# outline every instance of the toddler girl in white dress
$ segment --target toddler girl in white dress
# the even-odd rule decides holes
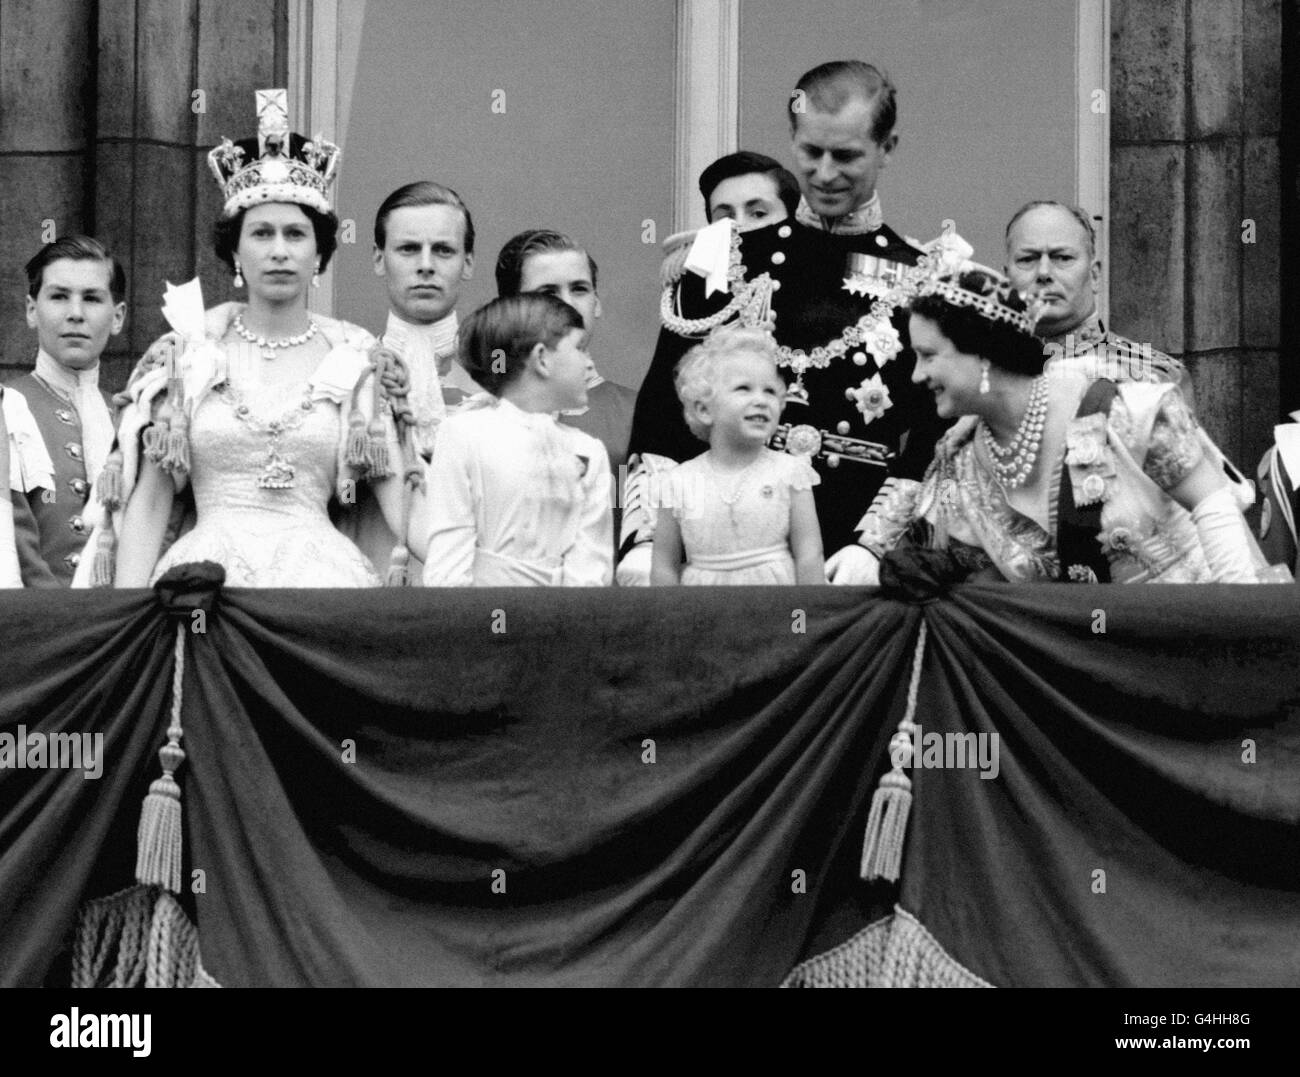
[[[654,540],[651,584],[819,584],[825,582],[822,542],[811,488],[821,481],[807,459],[768,449],[784,403],[785,385],[778,370],[776,345],[767,333],[748,329],[723,329],[689,352],[677,366],[676,387],[691,431],[710,444],[707,452],[674,468],[664,479]]]

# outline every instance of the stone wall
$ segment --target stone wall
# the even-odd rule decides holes
[[[165,279],[177,284],[200,273],[206,297],[214,302],[231,297],[229,273],[214,259],[209,234],[219,207],[219,192],[206,167],[205,152],[223,136],[244,137],[256,131],[254,89],[286,84],[286,0],[5,0],[0,16],[0,252],[0,379],[32,364],[35,340],[25,326],[22,300],[26,287],[22,264],[40,248],[49,221],[61,235],[84,230],[97,236],[125,263],[129,287],[127,327],[106,352],[103,385],[120,388],[135,358],[164,328],[159,310]]]
[[[1111,0],[1111,321],[1118,331],[1186,360],[1193,374],[1199,417],[1231,459],[1251,468],[1269,442],[1280,408],[1280,364],[1295,347],[1284,348],[1280,254],[1284,222],[1282,160],[1294,133],[1282,126],[1284,0]],[[1287,20],[1294,16],[1295,2],[1287,0]],[[1294,175],[1288,189],[1294,207]]]
[[[1283,360],[1296,351],[1300,314],[1283,306],[1281,251],[1284,228],[1296,239],[1296,134],[1282,125],[1284,100],[1297,111],[1298,0],[1111,0],[1111,320],[1118,330],[1185,359],[1194,372],[1199,410],[1208,429],[1234,460],[1251,467],[1282,407],[1300,407],[1300,370]],[[165,278],[178,282],[199,273],[211,302],[231,297],[229,277],[213,256],[208,235],[219,204],[203,155],[222,136],[242,137],[253,130],[253,89],[286,83],[286,0],[6,0],[0,18],[0,297],[0,379],[31,363],[33,345],[23,320],[23,262],[38,249],[50,221],[61,234],[82,229],[100,236],[126,263],[130,288],[128,326],[106,357],[105,385],[120,386],[135,356],[163,329],[158,309]],[[1242,242],[1246,220],[1254,222],[1254,243]],[[202,112],[195,112],[194,90],[203,90]]]

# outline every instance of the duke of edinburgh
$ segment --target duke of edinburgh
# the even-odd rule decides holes
[[[783,421],[772,447],[809,456],[823,480],[814,493],[832,580],[837,551],[856,542],[855,529],[880,488],[892,476],[921,479],[946,424],[937,418],[932,398],[910,380],[915,358],[907,347],[904,303],[909,296],[908,272],[924,253],[883,224],[875,178],[897,143],[895,90],[886,77],[870,65],[850,60],[823,65],[802,77],[789,105],[796,171],[803,195],[794,219],[737,234],[726,219],[702,231],[692,244],[674,244],[665,262],[661,314],[663,325],[651,367],[640,390],[630,442],[631,468],[625,488],[619,583],[647,583],[658,474],[705,450],[687,429],[673,386],[674,366],[692,345],[722,324],[769,327],[777,341],[789,390]]]

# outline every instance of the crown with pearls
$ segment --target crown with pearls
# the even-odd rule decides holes
[[[948,231],[926,246],[926,251],[911,274],[914,294],[918,296],[936,295],[953,305],[971,308],[989,320],[1001,321],[1029,335],[1033,335],[1036,318],[1031,310],[1024,309],[1023,301],[1006,277],[996,270],[969,260],[974,248],[954,232]]]
[[[338,147],[318,136],[310,142],[289,130],[287,93],[285,89],[256,90],[258,129],[257,138],[234,142],[226,138],[208,154],[209,166],[224,194],[223,216],[230,217],[249,206],[270,202],[287,202],[307,206],[323,213],[332,211],[326,191],[336,172],[341,155]]]

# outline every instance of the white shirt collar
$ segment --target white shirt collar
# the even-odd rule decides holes
[[[429,344],[437,355],[443,355],[456,349],[459,325],[457,312],[453,310],[443,318],[428,324],[411,323],[390,309],[385,334],[403,338],[421,337]]]
[[[98,391],[100,365],[98,361],[91,367],[81,371],[71,370],[61,365],[42,348],[38,348],[34,373],[53,389],[71,399],[75,399],[79,390],[87,388]]]

